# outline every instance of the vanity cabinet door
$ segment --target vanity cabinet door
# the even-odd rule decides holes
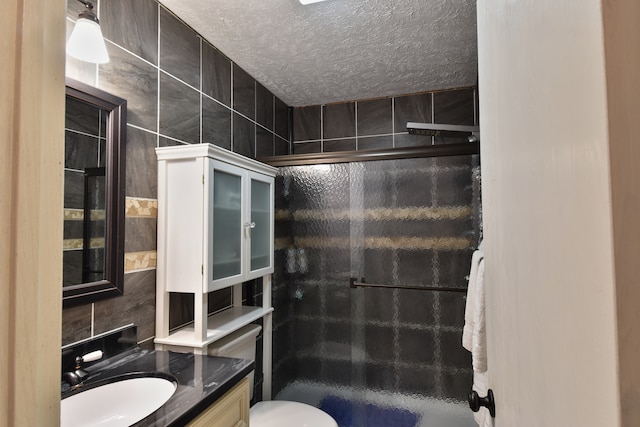
[[[187,425],[190,427],[249,427],[249,409],[250,403],[249,382],[248,377],[244,379],[217,401],[208,408],[196,418]]]

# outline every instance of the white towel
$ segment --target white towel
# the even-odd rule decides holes
[[[483,257],[482,251],[476,249],[472,256],[470,273],[468,277],[468,285],[465,309],[465,323],[463,329],[462,345],[466,349],[471,352],[472,348],[472,341],[474,318],[474,306],[472,303],[475,299],[475,284],[479,262]]]
[[[484,319],[484,291],[483,280],[484,266],[481,275],[479,273],[480,265],[485,266],[483,262],[484,256],[483,251],[479,249],[473,253],[472,257],[467,294],[465,310],[465,322],[463,330],[462,344],[464,348],[473,353],[482,349],[480,343],[474,344],[474,340],[482,338],[485,329],[483,321]],[[485,353],[484,359],[487,358]]]
[[[489,387],[488,382],[486,342],[485,310],[484,297],[484,254],[480,248],[473,253],[471,265],[465,310],[465,322],[462,343],[465,349],[471,352],[473,369],[473,389],[482,397],[487,396]],[[487,408],[481,407],[479,411],[474,413],[474,419],[480,427],[493,427],[493,420]]]
[[[473,316],[474,319],[472,335],[472,347],[471,351],[472,357],[472,363],[474,371],[480,373],[487,371],[486,329],[485,316],[485,303],[484,280],[484,257],[479,262],[475,284]]]

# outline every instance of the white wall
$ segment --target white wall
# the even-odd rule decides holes
[[[488,342],[491,387],[496,394],[497,427],[556,426],[620,426],[618,365],[609,150],[608,119],[602,13],[600,0],[478,0],[480,120],[486,265]]]

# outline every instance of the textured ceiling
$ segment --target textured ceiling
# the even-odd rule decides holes
[[[296,0],[161,0],[162,3],[286,103],[292,106],[313,105],[352,100],[357,100],[476,85],[477,71],[476,0],[334,0],[303,6]]]

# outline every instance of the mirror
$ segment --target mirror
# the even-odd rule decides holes
[[[67,307],[86,303],[123,294],[124,268],[125,163],[126,117],[126,101],[96,88],[68,78],[66,84],[64,194],[63,292],[63,306]]]

